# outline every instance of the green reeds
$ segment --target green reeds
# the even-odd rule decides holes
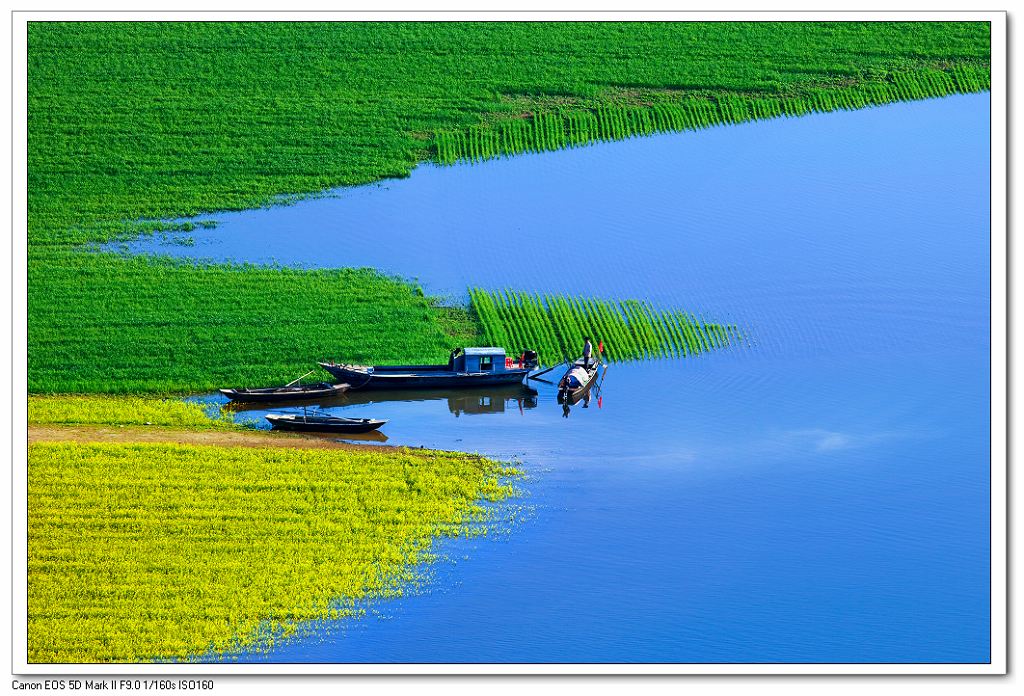
[[[619,361],[692,356],[738,344],[743,341],[735,326],[709,322],[692,314],[677,311],[656,309],[651,303],[634,300],[613,301],[569,296],[530,294],[507,290],[492,292],[475,288],[469,291],[472,310],[480,322],[484,343],[505,348],[508,353],[516,355],[527,349],[538,350],[544,364],[553,364],[579,353],[585,336],[589,336],[596,346],[603,342],[605,361]]]
[[[879,78],[856,83],[805,89],[797,95],[749,94],[726,93],[697,96],[681,93],[675,99],[653,104],[598,106],[588,110],[560,108],[552,111],[537,111],[520,118],[471,127],[465,130],[439,130],[434,133],[435,157],[439,163],[450,164],[462,160],[474,161],[529,152],[551,150],[662,132],[703,129],[712,126],[840,110],[850,110],[902,101],[918,100],[990,89],[990,71],[985,65],[957,64],[944,70],[923,68],[911,71],[895,71]]]

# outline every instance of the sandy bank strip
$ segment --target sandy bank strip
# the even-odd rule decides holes
[[[337,441],[334,437],[260,431],[182,430],[157,426],[104,426],[82,425],[29,425],[29,443],[71,441],[81,442],[152,443],[171,443],[201,445],[256,447],[278,447],[302,449],[311,448],[324,448],[358,450],[377,450],[393,452],[399,449],[368,440],[368,444],[355,444]]]

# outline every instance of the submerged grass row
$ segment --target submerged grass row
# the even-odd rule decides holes
[[[503,347],[513,355],[525,349],[536,349],[546,364],[578,354],[585,335],[603,343],[606,360],[618,361],[663,357],[684,357],[726,347],[743,339],[736,326],[713,323],[686,312],[657,310],[648,302],[629,300],[615,302],[597,299],[534,294],[510,291],[491,292],[473,288],[470,292],[472,309],[482,326],[485,343]]]
[[[787,116],[793,117],[815,112],[858,109],[870,106],[988,90],[991,86],[988,66],[952,65],[948,70],[923,69],[912,72],[896,72],[883,79],[814,89],[787,96],[767,94],[756,95],[731,93],[694,96],[680,92],[678,97],[650,104],[598,106],[587,110],[564,108],[546,112],[536,111],[523,118],[508,119],[460,130],[440,130],[433,135],[437,161],[448,164],[463,160],[481,160],[500,156],[560,149],[598,141],[608,141],[663,132],[690,130]]]
[[[153,444],[37,443],[28,448],[28,661],[37,663],[128,662],[158,659],[188,659],[235,650],[267,647],[304,621],[351,615],[355,599],[401,595],[418,577],[413,566],[428,557],[435,536],[487,533],[487,516],[480,500],[501,500],[514,492],[502,479],[516,471],[475,455],[428,451],[364,452],[321,449],[254,448]]]

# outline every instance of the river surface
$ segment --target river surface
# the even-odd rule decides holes
[[[425,590],[400,600],[369,603],[366,618],[328,623],[265,654],[235,656],[241,660],[299,662],[987,662],[989,658],[989,101],[980,94],[668,135],[456,167],[420,166],[409,178],[276,208],[215,216],[218,226],[192,232],[193,247],[141,239],[130,250],[294,265],[369,266],[419,281],[428,292],[464,301],[467,286],[643,299],[741,325],[751,339],[745,345],[695,358],[612,365],[598,396],[563,413],[551,386],[455,394],[355,394],[323,406],[346,416],[390,419],[380,432],[392,444],[472,451],[521,462],[523,496],[499,512],[518,508],[517,521],[489,539],[442,541]],[[238,418],[262,418],[263,411],[241,411]]]

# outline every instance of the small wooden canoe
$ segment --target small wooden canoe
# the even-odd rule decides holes
[[[584,363],[584,359],[580,358],[576,360],[559,381],[558,388],[558,403],[564,403],[575,404],[585,396],[596,381],[596,377],[601,363],[593,360],[589,365]]]
[[[388,421],[384,420],[343,418],[326,415],[284,414],[274,414],[265,416],[274,429],[310,432],[343,433],[365,433],[378,429]]]
[[[323,382],[304,385],[248,389],[223,389],[219,390],[222,394],[233,401],[246,403],[312,400],[331,397],[340,395],[349,389],[349,384],[332,384]]]

